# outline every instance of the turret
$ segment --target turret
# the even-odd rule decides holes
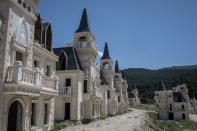
[[[88,20],[87,12],[85,8],[84,8],[81,19],[78,29],[76,30],[74,34],[74,38],[73,43],[74,41],[74,46],[77,50],[77,51],[79,54],[79,56],[81,60],[82,61],[87,58],[88,57],[92,58],[92,61],[96,62],[96,58],[98,54],[98,53],[95,41],[95,38],[93,34],[91,33]],[[86,58],[84,58],[85,56]],[[93,57],[90,57],[91,56]]]
[[[110,56],[108,47],[108,43],[106,42],[105,44],[103,56],[101,58],[101,65],[100,63],[101,67],[101,70],[109,70],[113,71],[113,62]]]

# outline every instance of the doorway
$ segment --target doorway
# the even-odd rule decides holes
[[[173,113],[169,113],[169,120],[174,120],[174,114]]]
[[[65,103],[65,113],[64,120],[70,120],[70,103]]]
[[[8,126],[7,131],[22,131],[23,129],[23,109],[21,103],[17,101],[16,101],[12,103],[9,110],[8,119]]]

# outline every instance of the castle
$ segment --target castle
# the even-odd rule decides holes
[[[118,63],[116,60],[115,69],[114,68],[113,61],[110,57],[107,43],[105,43],[104,53],[100,61],[100,65],[96,63],[96,59],[98,55],[97,44],[96,46],[95,37],[89,27],[88,17],[87,14],[86,9],[84,9],[82,15],[80,24],[78,28],[74,34],[73,42],[66,47],[56,48],[53,49],[55,54],[59,57],[57,65],[57,71],[56,73],[59,79],[59,94],[55,100],[55,120],[76,120],[74,121],[87,120],[97,118],[101,116],[110,115],[121,114],[127,112],[128,108],[128,101],[127,90],[128,86],[126,80],[122,78],[122,74],[119,69]]]
[[[154,96],[156,106],[156,110],[158,114],[158,119],[167,120],[182,120],[189,119],[190,99],[189,101],[188,90],[186,84],[182,81],[175,87],[172,88],[172,90],[166,90],[166,88],[163,82],[164,81],[160,81],[160,84],[158,89],[155,93],[155,98]]]
[[[35,14],[39,0],[1,0],[0,3],[0,85],[0,131],[45,131],[50,130],[53,126],[55,120],[70,120],[79,121],[97,118],[101,116],[121,114],[127,112],[129,104],[127,93],[128,83],[122,76],[117,61],[114,68],[113,61],[109,55],[108,44],[105,44],[104,53],[100,61],[100,64],[96,64],[96,59],[98,55],[97,46],[95,42],[95,37],[90,30],[88,20],[86,9],[84,9],[79,27],[74,34],[73,42],[69,46],[60,48],[52,48],[52,27],[50,22],[45,22],[39,14]]]
[[[139,95],[138,90],[136,86],[136,84],[134,90],[133,88],[131,92],[128,92],[129,106],[129,107],[133,107],[141,105],[140,104],[140,99],[138,95]]]

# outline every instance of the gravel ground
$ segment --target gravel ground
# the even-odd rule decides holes
[[[96,121],[86,125],[81,125],[73,126],[73,127],[71,126],[64,129],[61,131],[142,131],[144,130],[145,120],[145,112],[140,110],[138,110],[132,109],[134,110],[130,112],[122,115],[120,115],[102,120]]]

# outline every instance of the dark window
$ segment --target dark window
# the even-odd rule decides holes
[[[22,1],[20,0],[17,1],[19,2],[17,3],[22,4]]]
[[[159,108],[159,104],[157,104],[157,108]]]
[[[168,96],[171,97],[171,95]]]
[[[107,98],[110,99],[110,91],[107,91]]]
[[[71,78],[66,78],[66,87],[67,87],[71,86]]]
[[[36,126],[36,103],[32,103],[31,114],[31,126]]]
[[[44,124],[48,124],[49,120],[49,104],[47,103],[45,103],[45,109],[44,107],[45,111],[44,114],[45,112],[44,117]]]
[[[87,80],[84,80],[84,93],[87,93]]]
[[[35,60],[34,61],[34,68],[40,67],[39,66],[39,62]]]
[[[28,11],[31,12],[31,9],[28,5]]]
[[[182,111],[184,111],[184,107],[185,108],[183,104],[182,106]]]
[[[46,76],[50,77],[50,75],[51,71],[50,73],[51,70],[49,65],[47,65],[46,74]]]
[[[159,119],[159,114],[157,114],[157,118]]]
[[[118,102],[120,102],[120,96],[118,96]]]
[[[23,2],[23,7],[26,8],[26,4],[27,3]]]
[[[22,63],[23,59],[23,54],[20,52],[16,51],[16,56],[15,61],[21,61]]]
[[[47,35],[46,42],[46,46],[47,50],[51,51],[52,43],[52,33],[51,26],[50,24],[47,30]]]
[[[43,43],[42,42],[42,24],[40,15],[38,15],[37,18],[37,20],[35,24],[34,38],[35,41],[38,41],[39,44]]]
[[[173,113],[169,113],[169,120],[174,120],[174,114]]]
[[[66,59],[64,54],[62,52],[59,57],[59,70],[65,70],[66,68]]]
[[[94,108],[95,108],[93,103],[92,114],[94,117]]]
[[[170,104],[170,111],[172,111],[172,104]]]
[[[185,114],[182,114],[182,119],[185,120]]]

